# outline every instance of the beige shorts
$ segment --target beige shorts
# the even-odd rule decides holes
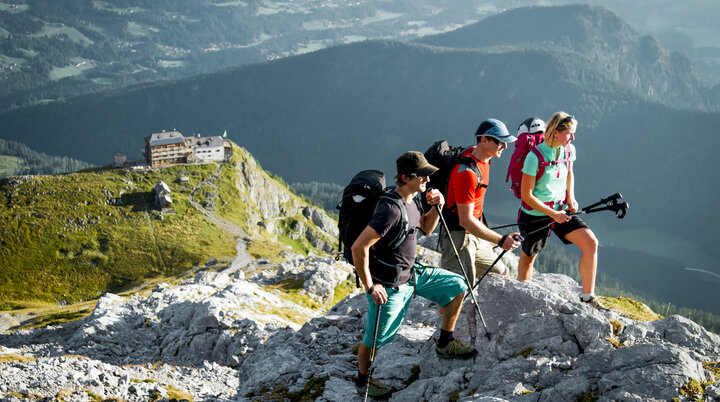
[[[493,250],[493,244],[477,237],[464,231],[452,231],[451,233],[453,242],[458,250],[458,254],[467,273],[471,286],[474,286],[476,280],[485,273],[498,256]],[[443,230],[440,239],[440,245],[442,252],[440,266],[453,272],[464,275],[461,269],[452,247],[447,237],[447,232]],[[489,274],[505,274],[507,269],[500,259],[490,271]]]

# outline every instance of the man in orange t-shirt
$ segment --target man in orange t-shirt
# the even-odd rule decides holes
[[[480,124],[476,132],[476,145],[464,151],[462,155],[473,160],[477,169],[462,163],[454,167],[449,175],[446,199],[447,205],[443,212],[452,238],[472,286],[478,277],[488,270],[497,256],[491,249],[497,246],[510,252],[521,244],[512,237],[517,234],[501,235],[487,227],[482,218],[485,194],[489,180],[489,165],[492,158],[499,158],[509,142],[514,142],[517,138],[510,135],[506,127],[500,120],[488,119]],[[442,249],[441,266],[453,272],[463,274],[457,259],[448,239],[448,233],[442,231],[440,243]],[[505,265],[499,260],[490,272],[502,274],[507,274]]]

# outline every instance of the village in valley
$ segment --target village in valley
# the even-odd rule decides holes
[[[129,160],[125,154],[116,154],[113,166],[120,168],[127,168],[134,172],[146,172],[150,169],[176,165],[227,161],[232,157],[233,149],[230,141],[226,140],[227,132],[220,136],[201,137],[200,135],[186,137],[177,130],[164,131],[145,137],[144,160]],[[154,190],[156,203],[159,209],[164,212],[172,212],[171,190],[167,184],[161,181],[155,185]]]

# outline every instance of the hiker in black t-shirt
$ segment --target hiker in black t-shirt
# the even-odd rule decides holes
[[[380,199],[371,220],[352,246],[353,261],[359,277],[367,291],[368,311],[365,332],[358,354],[358,374],[356,385],[359,393],[363,394],[368,386],[368,396],[388,395],[392,390],[372,380],[368,385],[368,371],[373,350],[391,341],[400,326],[414,294],[424,297],[441,305],[442,316],[441,333],[435,351],[439,357],[465,359],[474,357],[477,353],[476,349],[466,346],[452,336],[467,288],[464,278],[447,270],[424,266],[415,262],[417,242],[415,232],[432,233],[438,221],[437,209],[431,206],[445,202],[439,190],[426,191],[430,175],[438,168],[429,164],[421,152],[410,151],[397,158],[397,187],[394,191],[402,204],[389,199]],[[403,242],[391,249],[387,244],[397,237],[398,231],[410,229]],[[418,196],[422,192],[426,192],[423,200]],[[403,221],[407,222],[407,228],[402,227]]]

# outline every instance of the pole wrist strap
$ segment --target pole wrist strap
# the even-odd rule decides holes
[[[497,247],[502,247],[502,246],[504,242],[508,236],[506,233],[505,235],[503,235],[497,245]]]

